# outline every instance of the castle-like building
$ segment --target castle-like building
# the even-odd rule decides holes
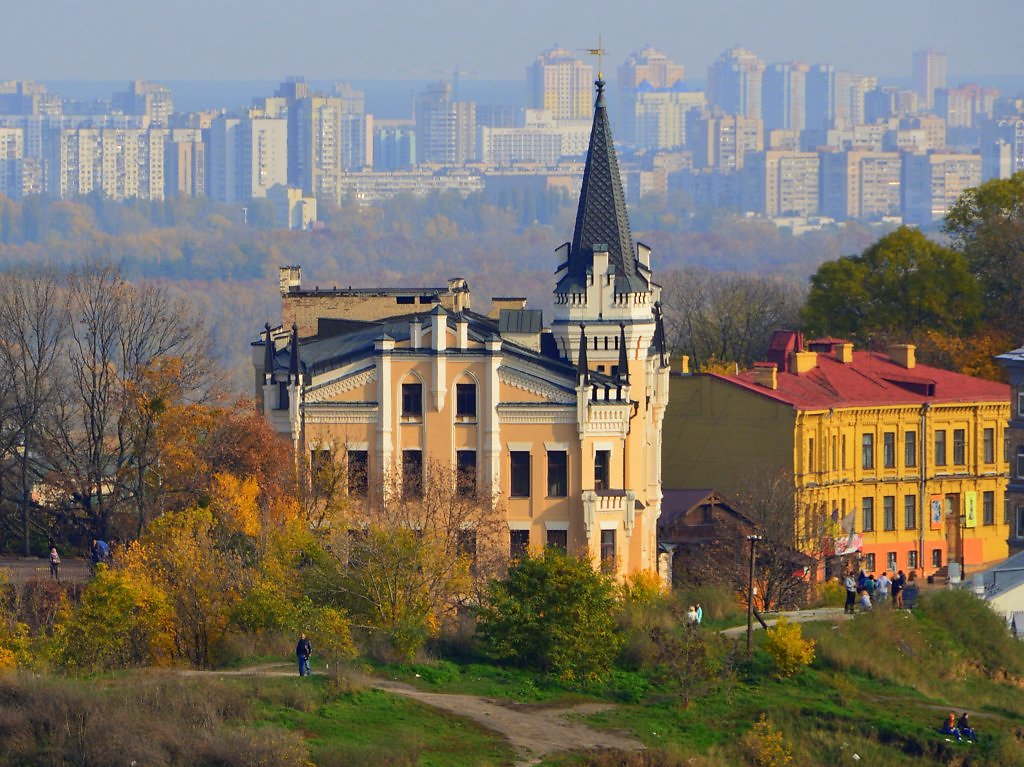
[[[434,288],[302,289],[300,267],[281,268],[282,325],[267,329],[254,345],[255,393],[269,422],[313,465],[329,458],[346,467],[349,491],[375,504],[387,504],[386,486],[417,493],[430,466],[450,467],[452,491],[479,494],[507,515],[509,553],[555,545],[575,555],[588,554],[618,576],[657,568],[656,523],[661,511],[662,422],[668,400],[669,370],[658,301],[660,289],[652,280],[650,249],[632,240],[604,97],[604,82],[599,78],[593,123],[573,238],[556,250],[555,313],[549,328],[538,311],[527,309],[525,299],[494,299],[489,315],[473,312],[468,284],[460,278]]]

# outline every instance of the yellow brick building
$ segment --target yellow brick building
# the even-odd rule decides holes
[[[836,523],[833,549],[819,554],[855,554],[866,571],[899,570],[926,576],[955,563],[968,572],[1008,556],[1009,525],[1003,508],[1008,469],[1003,446],[1009,411],[1009,386],[916,364],[914,346],[895,346],[886,354],[853,350],[853,345],[833,338],[811,341],[805,349],[798,333],[776,333],[766,362],[741,375],[672,375],[664,451],[664,479],[666,488],[713,487],[727,495],[741,492],[754,471],[768,466],[792,474],[800,516],[809,527],[830,519]]]

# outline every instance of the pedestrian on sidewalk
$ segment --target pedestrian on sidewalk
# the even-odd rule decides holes
[[[53,579],[58,582],[60,581],[59,572],[61,562],[56,546],[51,546],[49,554],[49,558],[50,572]]]

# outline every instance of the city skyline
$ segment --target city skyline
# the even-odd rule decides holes
[[[650,44],[687,68],[688,79],[703,80],[708,67],[722,51],[737,45],[752,50],[766,63],[796,60],[891,77],[909,76],[912,51],[932,47],[948,54],[949,76],[1024,74],[1024,58],[1015,36],[1024,20],[1024,5],[1001,0],[980,1],[968,15],[953,0],[905,0],[897,5],[868,0],[850,14],[848,9],[806,0],[785,0],[771,5],[744,1],[726,6],[709,2],[673,4],[660,0],[640,0],[628,6],[603,0],[550,4],[527,0],[515,5],[470,3],[463,0],[440,0],[430,5],[401,0],[380,7],[308,0],[290,5],[286,14],[266,0],[252,0],[242,12],[224,2],[200,3],[193,0],[157,6],[106,0],[87,6],[61,0],[45,6],[18,4],[6,12],[7,39],[0,53],[0,79],[73,80],[159,79],[188,80],[255,80],[299,73],[314,79],[441,79],[458,66],[466,79],[519,80],[539,51],[558,45],[583,54],[602,34],[607,77],[633,51]]]

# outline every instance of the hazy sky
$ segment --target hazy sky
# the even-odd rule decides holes
[[[649,43],[687,67],[687,78],[704,79],[707,65],[723,50],[737,44],[753,50],[768,62],[791,60],[832,63],[844,69],[885,76],[909,76],[911,50],[930,46],[948,53],[950,74],[1024,74],[1024,1],[1016,0],[718,0],[378,0],[92,0],[9,0],[0,19],[0,79],[82,80],[273,80],[292,73],[315,79],[428,79],[461,66],[469,79],[523,79],[526,65],[541,51],[556,44],[577,50],[595,45],[599,32],[609,53],[605,69],[610,75],[629,53]]]

